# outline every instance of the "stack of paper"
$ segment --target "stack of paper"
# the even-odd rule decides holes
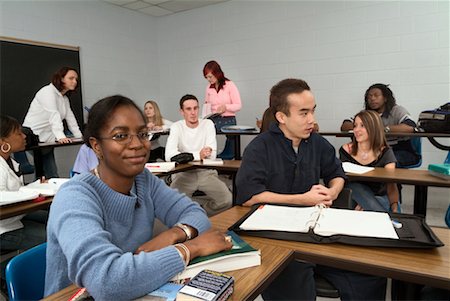
[[[375,169],[373,168],[375,167],[370,167],[358,165],[350,162],[344,162],[343,161],[342,166],[345,172],[358,174],[362,174],[368,172]]]
[[[0,191],[0,206],[3,205],[30,200],[37,198],[39,195],[39,193],[32,191]]]
[[[223,165],[224,163],[222,159],[221,158],[218,158],[214,159],[203,159],[202,161],[203,165],[211,165],[216,166]]]
[[[70,180],[67,178],[52,178],[41,184],[41,180],[36,180],[36,181],[24,186],[19,189],[19,191],[30,191],[35,192],[43,196],[54,196],[61,186],[61,185]]]
[[[153,163],[146,163],[145,167],[151,172],[153,173],[166,172],[173,170],[175,167],[176,162],[155,162]]]

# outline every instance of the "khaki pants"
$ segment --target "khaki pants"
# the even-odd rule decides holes
[[[213,170],[196,170],[173,174],[172,179],[171,187],[177,189],[181,192],[186,194],[188,197],[192,197],[192,194],[197,190],[204,192],[211,200],[205,205],[210,208],[204,208],[213,210],[211,211],[223,210],[231,207],[232,203],[232,195],[225,183],[219,179],[217,171]]]

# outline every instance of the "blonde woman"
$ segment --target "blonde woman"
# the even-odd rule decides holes
[[[161,114],[160,110],[156,102],[152,100],[150,100],[145,103],[144,108],[144,112],[147,120],[147,126],[150,131],[165,131],[169,130],[173,122],[163,118]],[[165,152],[165,147],[161,146],[159,142],[159,135],[155,135],[151,142],[151,148],[149,162],[155,162],[159,159],[166,161],[164,156]]]

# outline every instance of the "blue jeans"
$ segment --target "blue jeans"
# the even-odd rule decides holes
[[[373,191],[367,186],[363,184],[356,182],[348,182],[346,186],[352,190],[352,199],[358,204],[365,210],[370,211],[381,211],[388,212],[390,209],[390,203],[387,195],[379,196],[375,195]]]
[[[49,149],[45,149],[41,150],[42,161],[43,165],[44,177],[45,175],[46,179],[53,178],[57,178],[59,177],[56,163],[54,155],[54,149],[52,148],[47,148]]]
[[[231,136],[227,135],[227,136],[225,144],[223,151],[219,154],[216,156],[225,160],[230,160],[234,158],[234,138]],[[224,126],[235,125],[236,125],[236,118],[233,116],[227,117],[217,116],[210,119],[214,122],[216,130],[216,133],[221,133],[220,129]]]

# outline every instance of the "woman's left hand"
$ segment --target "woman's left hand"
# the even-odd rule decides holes
[[[223,114],[226,110],[226,105],[220,105],[219,107],[218,105],[217,112],[218,113]]]

